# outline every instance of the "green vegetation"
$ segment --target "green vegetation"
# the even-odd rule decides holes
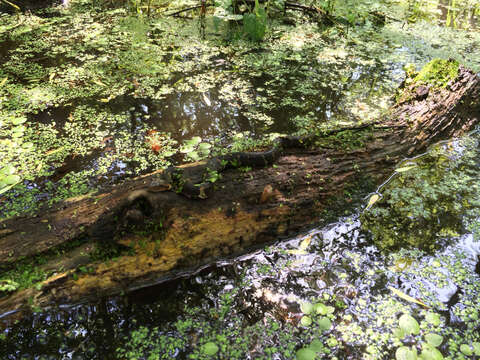
[[[422,68],[422,70],[413,78],[413,83],[420,84],[431,85],[435,87],[446,87],[448,83],[452,81],[457,78],[459,69],[459,65],[458,61],[454,60],[450,60],[434,59]]]
[[[480,199],[480,193],[478,185],[478,168],[476,148],[477,144],[474,138],[466,138],[462,140],[455,140],[437,145],[430,150],[427,155],[413,160],[407,160],[397,168],[395,175],[392,180],[381,189],[382,197],[370,208],[365,210],[362,215],[362,221],[363,227],[371,232],[374,241],[378,247],[382,249],[399,248],[407,246],[413,246],[431,250],[439,246],[443,237],[456,236],[462,233],[466,222],[473,220],[479,215]]]
[[[176,164],[239,151],[261,151],[271,147],[276,137],[284,135],[319,135],[318,148],[360,150],[372,140],[371,124],[386,112],[398,85],[407,74],[412,84],[444,87],[457,76],[460,63],[480,72],[480,32],[473,28],[480,11],[478,0],[450,1],[446,7],[435,1],[331,0],[298,1],[300,5],[316,10],[285,9],[285,0],[247,1],[218,0],[203,7],[198,1],[136,0],[114,1],[71,0],[68,7],[58,6],[34,11],[0,15],[0,219],[33,213],[71,197],[92,193],[110,184]],[[279,244],[206,277],[202,271],[184,282],[181,294],[165,291],[156,305],[135,303],[134,295],[98,305],[99,312],[80,306],[60,321],[46,312],[7,326],[9,331],[0,333],[0,353],[45,358],[68,356],[163,359],[179,358],[194,359],[342,359],[357,353],[359,359],[474,359],[480,356],[478,253],[475,249],[480,238],[477,135],[436,145],[425,156],[400,163],[392,179],[370,196],[358,223],[356,217],[343,218],[335,230]],[[85,239],[34,257],[1,266],[0,295],[39,286],[52,274],[69,270],[74,280],[95,270],[89,262],[108,262],[134,249],[106,242],[94,245],[85,262],[67,268],[50,266],[89,241]],[[328,208],[321,218],[338,222],[339,208],[346,215],[374,184],[359,172],[356,180],[340,189],[342,196],[325,199]],[[154,223],[133,232],[143,238],[136,244],[144,249],[162,229],[163,223]],[[171,175],[174,191],[181,191],[185,181],[180,171]],[[222,175],[210,169],[204,179],[214,184]],[[175,17],[168,16],[188,7],[196,7]],[[473,242],[464,244],[467,232],[472,233]],[[145,303],[155,300],[149,293]],[[352,127],[359,130],[337,130]]]

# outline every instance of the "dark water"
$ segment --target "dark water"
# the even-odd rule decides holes
[[[418,295],[419,279],[413,279],[389,270],[392,263],[369,243],[368,237],[360,230],[358,221],[353,216],[307,234],[235,260],[218,264],[190,277],[130,293],[122,297],[101,300],[95,303],[51,310],[22,317],[18,321],[13,314],[2,319],[3,337],[0,344],[1,359],[116,359],[116,349],[125,345],[129,334],[142,327],[155,328],[159,335],[183,336],[176,329],[175,323],[193,316],[185,310],[196,308],[194,318],[204,319],[215,327],[227,326],[233,320],[237,326],[249,326],[273,319],[282,326],[297,326],[301,314],[300,305],[304,300],[324,297],[327,293],[345,306],[336,312],[337,316],[350,315],[362,327],[368,328],[369,314],[359,313],[356,306],[361,301],[374,304],[377,296],[389,294],[388,286],[392,286],[412,296]],[[480,243],[474,241],[470,234],[459,239],[455,245],[448,247],[436,256],[451,256],[456,252],[463,251],[470,256],[464,260],[466,268],[473,269],[478,265],[474,259],[480,255]],[[434,289],[445,306],[435,309],[448,317],[455,326],[462,326],[462,322],[449,313],[459,300],[457,286]],[[358,359],[365,344],[352,343],[334,351],[341,358]],[[221,308],[222,294],[233,293],[232,306],[222,321],[212,316],[212,310]],[[193,333],[186,347],[178,349],[177,359],[187,359],[187,355],[195,346]],[[303,343],[301,331],[293,337],[298,348]],[[427,263],[436,257],[425,255],[422,260]],[[420,284],[431,287],[427,280],[420,280]],[[358,354],[345,354],[346,348]],[[340,337],[334,328],[330,334]],[[244,353],[245,358],[256,358]],[[241,291],[233,292],[239,286]]]
[[[24,12],[27,11],[33,11],[42,9],[58,5],[63,3],[63,0],[15,0],[9,1],[18,7],[13,6],[4,1],[0,2],[0,12],[13,13],[17,12],[18,10],[17,7],[20,8],[20,11]]]
[[[229,147],[235,134],[247,132],[250,139],[260,139],[272,133],[294,133],[300,130],[303,125],[297,123],[294,118],[308,113],[315,119],[314,126],[329,123],[334,113],[338,117],[349,119],[353,118],[342,106],[346,91],[360,98],[366,98],[379,76],[391,76],[392,72],[385,69],[381,66],[376,67],[357,67],[345,81],[342,87],[334,89],[320,84],[333,83],[331,77],[336,75],[319,72],[316,76],[320,78],[327,76],[323,82],[319,80],[316,95],[309,98],[303,98],[302,107],[283,106],[278,104],[272,110],[265,112],[274,121],[270,124],[246,116],[247,105],[233,106],[226,101],[215,88],[203,93],[183,92],[176,91],[162,99],[138,98],[131,95],[125,95],[112,99],[108,104],[101,104],[95,99],[79,100],[70,105],[59,107],[49,107],[37,114],[29,114],[29,122],[35,126],[39,124],[54,124],[59,136],[66,137],[65,126],[70,120],[75,106],[82,105],[90,106],[99,111],[106,110],[114,114],[128,114],[130,124],[120,123],[116,129],[109,129],[111,139],[89,153],[81,156],[73,154],[63,159],[61,164],[54,169],[50,180],[57,181],[70,172],[77,172],[88,169],[96,169],[99,162],[114,145],[115,138],[122,137],[121,132],[128,131],[133,139],[132,152],[138,146],[143,146],[146,129],[151,129],[166,134],[179,144],[196,136],[202,137],[202,141],[215,142],[220,146]],[[127,176],[127,169],[139,176],[135,168],[137,164],[123,160],[118,160],[109,167],[108,173],[90,180],[92,187],[121,180]],[[279,103],[285,97],[293,95],[289,91],[295,87],[298,80],[293,76],[288,87],[275,89]],[[262,87],[268,78],[254,80],[254,88]],[[41,187],[46,178],[35,180],[32,185]],[[103,125],[100,116],[98,129],[111,128],[108,124]],[[182,157],[176,156],[169,158],[175,163],[181,162]],[[146,169],[143,174],[156,169]]]

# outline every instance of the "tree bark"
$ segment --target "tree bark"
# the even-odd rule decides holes
[[[234,169],[223,171],[212,194],[206,199],[190,199],[173,191],[160,191],[157,181],[160,173],[149,174],[105,190],[101,193],[69,200],[35,217],[21,217],[0,222],[0,267],[7,268],[18,259],[42,253],[81,238],[87,239],[83,249],[88,252],[101,242],[113,242],[135,250],[134,254],[124,255],[113,261],[101,262],[89,262],[83,251],[72,252],[70,261],[63,263],[65,271],[46,280],[41,289],[27,289],[0,298],[0,313],[24,306],[28,302],[43,306],[58,302],[69,303],[92,299],[158,283],[213,262],[217,259],[241,254],[255,247],[281,238],[290,236],[319,223],[324,213],[337,200],[348,200],[347,190],[365,180],[375,185],[381,183],[400,160],[426,150],[429,145],[443,139],[459,136],[472,129],[480,118],[480,78],[472,72],[461,67],[458,77],[444,89],[409,88],[409,101],[393,105],[388,114],[372,126],[338,130],[311,140],[311,146],[284,149],[274,166],[259,167],[245,173]],[[182,166],[185,177],[196,172],[203,164],[195,163]],[[78,264],[89,264],[91,272],[73,274]],[[345,138],[357,140],[351,148]]]

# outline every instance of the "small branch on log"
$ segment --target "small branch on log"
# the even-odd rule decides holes
[[[178,15],[189,11],[198,9],[211,7],[215,5],[211,3],[209,4],[203,4],[179,10],[174,12],[175,13],[167,14],[167,16],[178,16]]]
[[[287,2],[286,1],[285,6],[288,9],[297,10],[301,10],[305,12],[310,12],[316,14],[327,15],[327,13],[322,9],[314,7],[307,6],[300,4]]]

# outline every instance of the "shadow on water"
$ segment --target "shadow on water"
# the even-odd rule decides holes
[[[375,67],[357,67],[343,83],[340,88],[331,88],[330,74],[325,75],[321,72],[315,75],[320,80],[315,83],[314,94],[304,95],[295,93],[296,84],[301,80],[293,76],[286,87],[274,89],[276,99],[274,109],[268,110],[256,109],[270,117],[271,123],[250,117],[246,114],[257,105],[231,104],[221,96],[218,90],[214,88],[202,93],[196,92],[174,92],[159,100],[148,98],[138,98],[131,95],[118,96],[107,103],[100,103],[95,99],[81,100],[75,105],[60,107],[51,107],[37,114],[28,115],[30,123],[49,125],[53,124],[60,137],[66,136],[64,129],[77,105],[82,104],[117,114],[128,114],[130,124],[119,123],[116,129],[111,129],[109,125],[98,124],[98,128],[110,132],[109,137],[115,138],[126,131],[134,139],[145,141],[144,134],[152,129],[161,133],[165,133],[179,144],[195,136],[201,137],[203,141],[215,142],[228,147],[233,135],[242,132],[248,132],[250,138],[259,138],[270,133],[295,133],[306,125],[300,120],[307,116],[312,127],[328,123],[334,116],[355,121],[355,117],[344,103],[346,91],[355,97],[370,101],[369,94],[373,91],[381,92],[385,89],[372,89],[378,76],[389,76],[383,66]],[[105,155],[105,147],[101,146],[86,156],[72,156],[65,158],[58,171],[62,173],[90,168]],[[269,78],[263,77],[252,80],[254,89],[261,89],[254,93],[254,98],[265,95],[259,92]],[[110,175],[113,180],[118,179],[117,171],[136,164],[127,164],[123,163],[118,166],[112,163]],[[296,105],[281,104],[284,98],[299,98]],[[52,66],[51,58],[46,60]]]
[[[9,60],[9,52],[13,50],[20,44],[19,42],[7,39],[7,40],[0,41],[0,64],[2,64]]]
[[[19,8],[21,12],[28,11],[33,11],[47,8],[61,4],[65,1],[63,0],[13,0],[8,2],[4,1],[0,2],[0,12],[13,13],[17,12]],[[14,4],[15,6],[11,5]]]

